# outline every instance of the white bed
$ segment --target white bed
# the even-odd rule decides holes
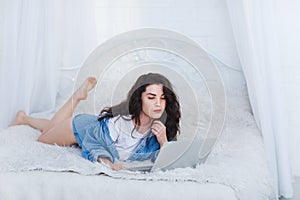
[[[147,173],[119,172],[111,170],[104,166],[84,160],[80,155],[80,150],[75,147],[62,147],[42,144],[36,141],[39,132],[26,126],[15,126],[0,131],[0,199],[93,199],[97,198],[110,199],[184,199],[203,199],[254,200],[275,199],[273,184],[268,171],[261,136],[255,124],[248,105],[232,99],[228,105],[229,111],[225,129],[220,139],[205,163],[194,168],[177,169],[164,172]]]
[[[227,102],[227,115],[224,130],[205,163],[193,168],[176,169],[164,172],[143,173],[122,171],[114,171],[97,163],[92,163],[83,159],[79,148],[73,147],[62,147],[43,144],[36,141],[40,133],[36,130],[26,126],[16,126],[0,130],[0,199],[29,199],[33,200],[48,199],[171,199],[185,199],[270,200],[275,199],[275,189],[267,166],[261,134],[257,127],[252,114],[247,95],[246,85],[240,71],[232,70],[220,65],[219,70],[226,86]],[[207,113],[210,96],[205,96],[205,83],[201,81],[194,68],[173,55],[169,57],[164,56],[166,52],[153,53],[149,50],[147,62],[155,62],[156,57],[162,57],[164,63],[174,67],[183,79],[177,80],[175,74],[171,83],[177,83],[177,90],[183,110],[182,120],[186,121],[184,130],[190,125],[189,120],[199,124],[191,114],[194,108],[190,101],[190,94],[183,83],[184,79],[189,81],[197,89],[193,90],[202,102],[197,102],[203,110],[197,114],[209,121],[210,117]],[[116,69],[116,72],[107,72],[109,77],[118,80],[122,80],[124,72],[132,70],[129,66],[136,67],[127,62],[130,56],[126,55],[119,64],[119,68],[111,67],[110,70]],[[135,64],[142,66],[147,61],[143,61],[145,51],[141,51],[141,56],[136,52],[131,53],[133,58],[138,58]],[[112,80],[108,80],[109,86],[105,87],[108,93],[112,91]],[[100,66],[102,62],[96,64],[92,63],[91,66]],[[173,71],[166,67],[168,73]],[[163,66],[156,67],[159,71]],[[103,105],[97,101],[96,105]],[[183,131],[186,135],[189,131]],[[121,90],[128,91],[122,87]]]

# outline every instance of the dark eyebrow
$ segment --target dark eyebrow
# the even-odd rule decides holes
[[[152,93],[148,93],[145,95],[149,95],[156,96],[156,94]],[[164,92],[163,94],[160,96],[164,96]]]
[[[152,93],[148,93],[145,95],[149,95],[156,96],[156,94]]]

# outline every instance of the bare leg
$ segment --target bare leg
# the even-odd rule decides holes
[[[93,89],[96,84],[96,80],[94,77],[90,77],[85,80],[85,81],[73,94],[69,99],[58,111],[52,118],[48,127],[43,130],[42,134],[45,134],[52,128],[56,125],[62,122],[71,117],[74,109],[78,104],[81,100],[85,100],[87,98],[88,92],[92,89]]]
[[[78,104],[81,100],[85,100],[87,98],[88,92],[89,91],[94,88],[94,87],[96,83],[96,79],[94,77],[90,77],[85,80],[85,81],[68,100],[53,117],[51,120],[45,119],[34,118],[27,115],[26,115],[24,111],[19,111],[16,116],[16,120],[8,126],[23,125],[28,125],[32,127],[42,131],[42,134],[45,134],[46,132],[57,124],[71,117],[74,109]]]
[[[56,144],[62,146],[67,146],[72,145],[77,143],[75,137],[73,133],[72,122],[72,117],[71,117],[66,120],[58,124],[48,131],[47,134],[41,134],[41,135],[38,139],[38,141],[49,144]],[[18,111],[16,121],[11,124],[10,126],[21,125],[28,125],[32,127],[42,131],[47,127],[49,126],[50,122],[50,120],[46,119],[40,119],[31,117],[27,115],[26,115],[24,111]]]
[[[49,144],[55,144],[63,146],[71,145],[76,143],[76,139],[73,133],[72,122],[72,117],[73,111],[80,101],[86,99],[89,91],[95,87],[96,83],[96,79],[92,77],[88,77],[85,81],[76,91],[69,99],[58,111],[51,120],[33,118],[28,116],[22,111],[18,112],[16,121],[11,124],[11,126],[16,125],[28,125],[34,128],[36,128],[42,131],[41,135],[38,139],[38,141]]]
[[[69,146],[77,143],[76,139],[73,133],[72,122],[72,117],[71,117],[56,125],[52,128],[45,134],[41,134],[39,138],[38,139],[39,142],[41,142],[49,144],[56,144],[60,146]]]
[[[73,111],[80,101],[86,99],[89,91],[94,87],[96,83],[96,78],[91,77],[86,79],[86,80],[76,91],[70,98],[59,110],[52,118],[49,125],[44,129],[42,133],[38,139],[38,141],[49,144],[56,144],[62,146],[67,146],[78,143],[77,142],[73,132],[72,123],[72,117]]]
[[[31,116],[26,115],[24,111],[19,111],[16,116],[16,120],[11,124],[8,126],[23,125],[28,125],[32,127],[41,131],[42,131],[49,126],[50,122],[50,120],[46,119],[42,119],[30,117]]]

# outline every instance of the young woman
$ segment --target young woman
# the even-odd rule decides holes
[[[72,117],[73,108],[82,100],[86,99],[89,91],[96,85],[96,79],[92,77],[87,78],[86,80],[54,116],[51,120],[34,118],[27,115],[22,111],[17,112],[16,121],[10,125],[28,125],[42,131],[38,141],[49,144],[55,144],[63,146],[67,146],[77,144],[82,148],[82,156],[87,159],[94,162],[103,162],[109,165],[113,169],[118,170],[125,169],[121,164],[115,164],[115,159],[124,160],[143,160],[150,159],[154,160],[163,144],[168,141],[175,140],[179,132],[180,108],[177,96],[174,92],[171,84],[167,78],[159,74],[153,73],[149,73],[140,76],[127,94],[127,99],[119,104],[111,107],[104,108],[98,116],[86,114],[80,114]]]

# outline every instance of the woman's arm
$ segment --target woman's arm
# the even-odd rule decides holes
[[[109,159],[105,158],[103,158],[99,157],[97,161],[100,163],[102,163],[102,162],[108,165],[114,170],[126,170],[126,168],[120,164],[116,164],[112,163]]]

